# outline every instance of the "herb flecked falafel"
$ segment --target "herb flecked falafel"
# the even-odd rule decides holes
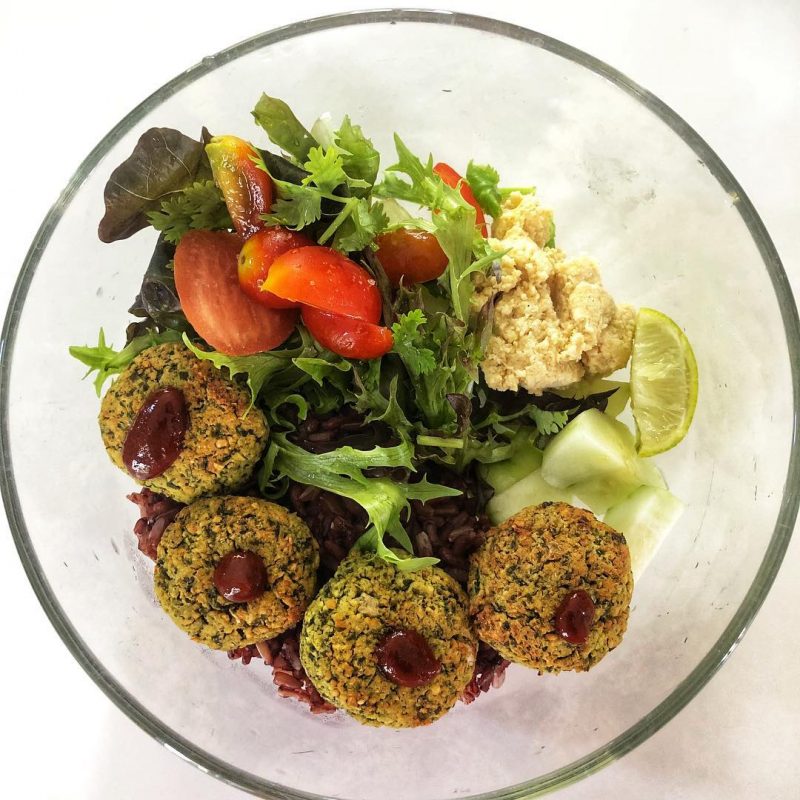
[[[258,498],[229,496],[202,499],[180,511],[159,542],[154,578],[156,598],[175,623],[195,640],[215,649],[231,650],[272,638],[294,626],[301,618],[314,592],[319,557],[317,544],[306,525],[294,514],[275,504]],[[268,585],[261,596],[246,603],[231,602],[223,597],[215,587],[214,574],[218,563],[233,551],[250,551],[263,559]]]
[[[544,672],[587,671],[619,644],[626,629],[633,584],[628,547],[623,536],[598,520],[591,512],[563,503],[546,503],[524,509],[489,531],[485,543],[472,555],[468,586],[470,597],[470,611],[479,637],[507,659]],[[571,644],[557,631],[554,618],[564,598],[573,591],[586,591],[594,605],[594,618],[584,644]]]
[[[123,470],[123,449],[127,435],[144,402],[154,390],[170,387],[178,389],[184,394],[189,420],[181,451],[174,462],[161,474],[139,483],[180,502],[191,503],[199,497],[238,489],[250,477],[267,441],[268,427],[262,410],[250,406],[249,392],[224,376],[208,361],[199,359],[181,343],[169,343],[151,347],[139,354],[109,388],[102,400],[99,422],[103,442],[112,461]]]
[[[469,624],[466,595],[454,580],[442,570],[432,567],[415,572],[403,572],[375,555],[354,550],[341,564],[334,576],[323,588],[308,608],[304,619],[300,647],[301,662],[313,684],[322,697],[363,723],[377,726],[410,727],[428,724],[445,714],[454,704],[472,676],[476,658],[477,642]],[[419,686],[397,685],[380,669],[377,653],[383,640],[394,631],[412,631],[424,637],[441,669],[429,682]]]

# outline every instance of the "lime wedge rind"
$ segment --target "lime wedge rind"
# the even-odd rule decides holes
[[[663,313],[643,307],[637,314],[631,369],[631,404],[637,430],[636,448],[641,456],[648,457],[670,450],[684,439],[690,427],[696,407],[698,392],[698,370],[695,356],[687,337],[675,322]]]

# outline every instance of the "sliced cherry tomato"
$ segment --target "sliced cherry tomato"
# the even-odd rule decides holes
[[[314,241],[302,234],[280,226],[274,226],[256,233],[246,241],[239,255],[238,264],[238,276],[241,287],[253,299],[271,308],[295,308],[300,305],[296,302],[285,300],[269,292],[262,291],[261,286],[267,275],[272,264],[276,258],[292,249],[315,245]]]
[[[191,230],[182,237],[176,249],[174,260],[174,273],[176,289],[187,319],[201,337],[218,351],[230,355],[248,355],[273,349],[282,343],[291,333],[297,321],[297,311],[271,309],[255,301],[242,290],[238,280],[237,261],[243,240],[237,234],[217,231]]]
[[[474,207],[476,211],[476,224],[481,226],[481,233],[485,238],[488,234],[488,229],[485,223],[485,217],[484,213],[476,199],[469,184],[452,167],[445,163],[441,162],[435,165],[433,170],[443,181],[447,185],[455,189],[461,181],[460,191],[461,195],[465,201]]]
[[[365,360],[379,358],[393,347],[393,335],[390,329],[361,320],[305,306],[301,312],[302,319],[309,331],[319,344],[331,351],[346,358]]]
[[[408,228],[401,228],[377,236],[378,249],[376,256],[391,282],[395,285],[400,285],[401,281],[406,285],[425,282],[438,278],[444,271],[448,263],[447,257],[433,234],[418,229]]]
[[[242,235],[247,237],[264,228],[265,224],[260,215],[269,212],[273,199],[273,184],[268,174],[254,163],[253,158],[259,157],[259,153],[250,143],[235,136],[226,135],[212,138],[206,148],[214,179],[222,193],[235,228]]]
[[[334,313],[375,323],[380,319],[382,308],[381,296],[374,278],[364,269],[337,251],[326,247],[315,246],[294,249],[276,258],[262,284],[262,290],[272,292],[280,298]]]

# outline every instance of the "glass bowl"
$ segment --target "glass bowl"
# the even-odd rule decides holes
[[[36,235],[13,294],[2,337],[2,489],[22,562],[48,615],[77,660],[115,703],[153,737],[213,775],[266,798],[515,798],[537,796],[583,777],[631,750],[674,716],[714,674],[739,640],[767,593],[793,530],[800,485],[794,436],[798,391],[798,317],[785,274],[767,232],[738,183],[695,131],[655,97],[604,63],[555,40],[505,23],[457,14],[396,10],[327,17],[263,34],[204,60],[161,88],[123,119],[82,163]],[[192,644],[156,606],[149,563],[137,550],[131,529],[136,509],[124,498],[132,483],[108,462],[95,425],[98,401],[66,346],[94,342],[100,325],[118,345],[153,242],[153,232],[105,246],[96,237],[105,180],[146,128],[159,124],[198,134],[202,125],[260,140],[249,113],[262,90],[289,100],[301,119],[349,113],[371,135],[390,164],[394,130],[414,149],[463,166],[469,158],[494,164],[508,182],[537,185],[543,201],[555,208],[560,247],[595,256],[615,297],[663,310],[683,325],[696,349],[702,383],[695,423],[686,441],[658,461],[687,511],[637,587],[625,642],[590,673],[543,676],[512,666],[505,685],[424,729],[394,731],[365,728],[341,716],[323,719],[277,696],[268,671],[256,663],[246,667]]]

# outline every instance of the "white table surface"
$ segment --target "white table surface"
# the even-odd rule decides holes
[[[168,3],[139,0],[133,3],[43,2],[4,3],[0,16],[0,78],[3,110],[0,128],[2,263],[0,270],[0,306],[5,307],[15,275],[41,219],[83,156],[127,111],[164,82],[203,57],[255,33],[303,18],[381,3],[337,2]],[[522,2],[449,0],[452,9],[503,18],[559,38],[605,60],[657,94],[698,130],[737,176],[764,219],[795,287],[800,285],[799,205],[800,171],[800,4],[795,0],[736,3],[719,0]],[[4,519],[0,517],[0,582],[5,600],[0,671],[0,739],[2,796],[52,800],[135,800],[168,797],[202,800],[237,800],[245,795],[202,774],[151,740],[108,701],[72,659],[45,618],[22,571]],[[800,539],[795,538],[772,591],[746,638],[715,678],[683,712],[634,752],[596,775],[556,795],[561,800],[600,800],[619,796],[680,800],[774,800],[800,797],[800,692],[796,686],[800,677]],[[415,1],[417,7],[449,5]]]

